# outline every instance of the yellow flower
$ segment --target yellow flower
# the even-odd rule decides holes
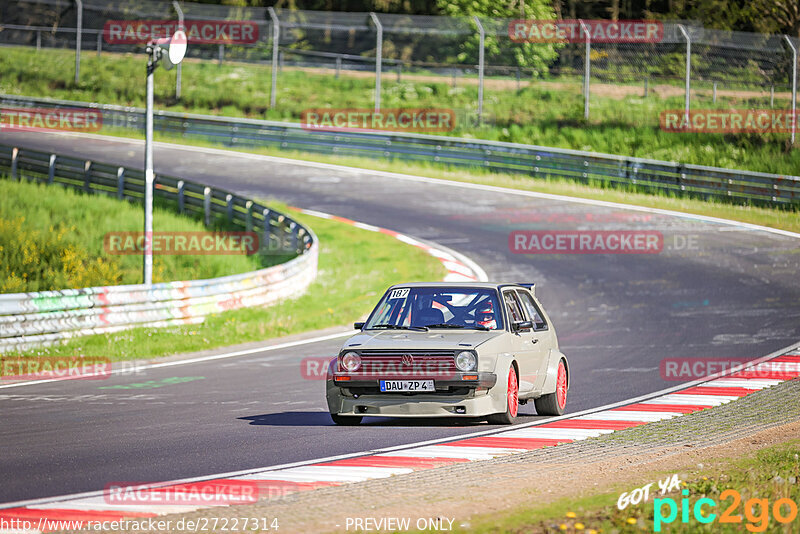
[[[567,512],[566,515],[566,517],[571,518],[575,518],[576,516],[577,515],[573,512]]]
[[[585,528],[583,524],[581,523],[576,523],[574,526],[575,529],[578,530],[582,530]]]
[[[632,517],[631,517],[627,519],[627,523],[633,525],[637,523],[637,519]]]
[[[560,530],[565,531],[567,530],[567,525],[563,523],[559,525]]]

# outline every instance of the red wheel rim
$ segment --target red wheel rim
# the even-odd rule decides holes
[[[509,372],[508,381],[508,385],[507,400],[509,413],[511,417],[516,417],[518,412],[518,386],[516,374],[512,366]]]
[[[559,364],[557,377],[556,392],[556,398],[558,405],[563,410],[566,404],[567,390],[567,382],[566,369],[562,360]]]

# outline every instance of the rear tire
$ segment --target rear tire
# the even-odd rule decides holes
[[[513,424],[516,420],[518,412],[519,400],[518,380],[514,366],[512,365],[509,370],[508,379],[507,393],[506,397],[507,401],[507,407],[504,413],[493,414],[487,417],[488,424],[500,424],[504,425]]]
[[[331,414],[331,418],[334,423],[338,425],[347,426],[354,426],[358,425],[362,422],[363,416],[344,416],[336,414]]]
[[[567,392],[567,379],[566,368],[563,360],[560,360],[557,372],[556,383],[556,391],[552,393],[543,396],[534,400],[535,407],[538,415],[544,415],[559,416],[564,414],[566,404]]]

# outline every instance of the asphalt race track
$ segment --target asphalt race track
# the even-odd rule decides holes
[[[537,282],[537,292],[555,323],[563,352],[570,358],[572,379],[567,411],[573,412],[637,396],[678,384],[661,379],[659,365],[664,358],[756,358],[800,340],[800,251],[796,239],[755,230],[664,215],[380,176],[366,171],[335,170],[247,155],[155,146],[155,170],[255,196],[266,197],[384,227],[449,246],[477,261],[494,281]],[[111,482],[143,482],[175,479],[267,466],[462,434],[488,428],[485,424],[447,421],[416,422],[369,419],[359,427],[335,427],[327,415],[322,381],[303,379],[299,363],[304,356],[333,356],[343,340],[333,340],[222,360],[148,370],[141,374],[98,381],[78,380],[0,389],[1,503],[101,489]],[[508,235],[515,230],[658,230],[665,236],[660,254],[512,254]],[[111,163],[142,167],[142,142],[26,132],[5,132],[4,143]],[[523,422],[535,417],[532,403],[521,408]],[[130,389],[130,384],[145,382],[154,387]]]

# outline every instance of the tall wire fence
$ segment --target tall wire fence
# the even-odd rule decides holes
[[[746,107],[753,109],[796,109],[798,37],[705,29],[692,21],[664,22],[659,39],[651,42],[595,42],[581,32],[577,41],[531,42],[512,38],[512,19],[332,12],[225,6],[145,0],[11,0],[0,5],[0,45],[76,49],[75,82],[80,79],[80,54],[125,53],[143,51],[146,44],[114,41],[108,34],[109,21],[177,20],[179,9],[188,24],[209,21],[247,21],[254,30],[254,38],[244,42],[191,41],[187,57],[219,62],[264,63],[264,98],[271,108],[281,109],[281,80],[291,71],[301,71],[328,76],[374,78],[371,107],[380,108],[382,96],[385,101],[402,99],[403,93],[417,91],[413,84],[429,84],[434,92],[441,86],[444,102],[458,94],[467,95],[465,107],[481,121],[492,114],[514,113],[501,107],[506,94],[535,89],[558,95],[558,99],[574,101],[585,118],[590,119],[594,107],[614,107],[614,103],[636,96],[657,109],[673,109]],[[618,106],[618,113],[633,121],[641,111],[629,106]],[[794,143],[796,125],[787,134]]]

